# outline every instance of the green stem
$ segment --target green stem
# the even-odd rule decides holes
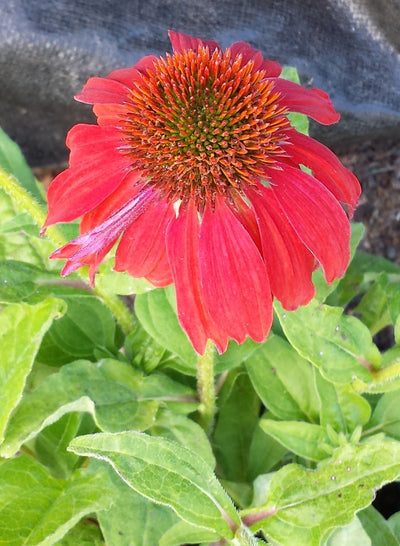
[[[46,213],[36,200],[20,185],[15,177],[0,167],[0,185],[19,207],[23,208],[31,217],[39,227],[42,227],[46,218]],[[134,318],[122,301],[118,296],[109,293],[100,287],[95,287],[94,291],[103,301],[106,306],[111,310],[126,336],[135,329],[135,323]],[[56,248],[63,246],[69,242],[57,227],[51,225],[46,231],[47,236],[54,244]],[[77,274],[88,284],[86,278],[80,273]]]
[[[203,428],[207,434],[211,433],[213,425],[215,412],[215,402],[216,398],[214,372],[214,359],[215,349],[212,342],[208,341],[204,355],[199,355],[197,361],[197,387],[200,404],[198,411],[199,413],[199,423]]]

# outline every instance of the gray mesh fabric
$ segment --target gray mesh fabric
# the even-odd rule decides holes
[[[305,85],[316,86],[328,91],[342,116],[341,123],[333,128],[312,125],[312,133],[328,144],[382,136],[398,136],[400,132],[400,1],[396,0],[202,0],[146,0],[40,0],[0,0],[0,126],[20,144],[31,165],[49,164],[65,160],[68,154],[64,144],[66,131],[78,121],[89,122],[93,120],[90,107],[76,103],[73,98],[90,75],[107,75],[113,69],[132,65],[148,53],[162,54],[170,49],[167,33],[169,28],[206,39],[215,39],[225,48],[235,41],[247,41],[263,52],[264,56],[297,67]]]

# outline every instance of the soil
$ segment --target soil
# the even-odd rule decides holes
[[[365,233],[359,248],[367,252],[381,256],[400,264],[400,141],[383,141],[366,141],[359,145],[354,145],[345,149],[336,148],[334,150],[341,160],[358,178],[362,187],[362,194],[354,216],[354,220],[363,223],[365,227]]]

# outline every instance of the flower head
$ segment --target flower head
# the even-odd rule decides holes
[[[91,77],[76,99],[93,105],[99,125],[77,125],[68,133],[67,144],[71,150],[69,168],[54,179],[48,191],[49,212],[45,226],[82,217],[79,237],[54,253],[51,257],[68,259],[62,274],[68,274],[83,265],[89,265],[92,283],[100,262],[118,240],[114,269],[146,278],[158,288],[175,283],[179,320],[196,350],[202,354],[208,338],[213,340],[221,353],[231,337],[241,344],[248,335],[258,342],[264,340],[270,330],[272,319],[272,298],[276,297],[288,311],[309,302],[315,293],[311,278],[313,270],[320,264],[329,283],[342,275],[348,265],[350,228],[347,214],[351,216],[360,194],[359,182],[324,145],[294,130],[288,119],[288,112],[300,112],[323,124],[331,124],[339,120],[327,94],[318,89],[307,89],[279,77],[281,69],[278,63],[266,59],[247,43],[239,42],[223,51],[217,44],[170,31],[173,53],[160,58],[148,55],[133,67],[114,71],[105,78]],[[303,165],[311,169],[311,175],[300,169]]]

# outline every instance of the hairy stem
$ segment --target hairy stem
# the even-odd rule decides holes
[[[214,420],[216,395],[214,373],[214,359],[215,349],[212,342],[208,341],[204,355],[199,355],[197,362],[197,387],[200,404],[198,412],[199,412],[199,423],[209,435],[212,431]]]

